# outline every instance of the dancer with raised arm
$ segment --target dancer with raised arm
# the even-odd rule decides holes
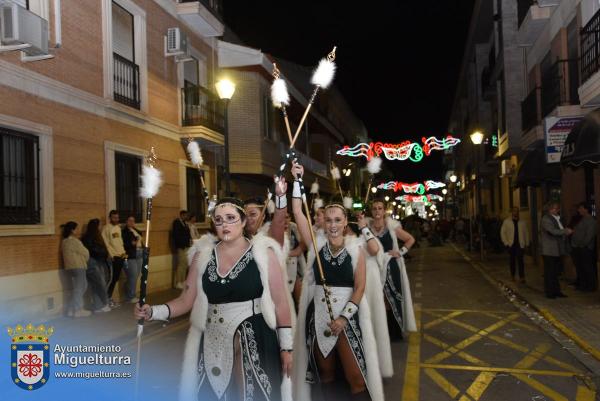
[[[191,325],[185,348],[180,393],[180,401],[197,400],[273,400],[290,399],[289,388],[282,385],[291,374],[293,341],[291,323],[290,307],[278,255],[280,247],[274,240],[263,235],[251,237],[245,234],[246,214],[242,202],[233,198],[224,198],[217,202],[211,215],[217,236],[204,236],[197,245],[202,247],[202,251],[193,253],[193,258],[183,292],[178,298],[161,305],[136,307],[135,312],[136,317],[148,320],[165,320],[182,315],[191,310]]]
[[[294,400],[311,400],[314,394],[316,399],[319,393],[322,400],[383,400],[382,380],[378,364],[377,352],[368,304],[364,294],[366,282],[365,254],[356,237],[344,237],[344,230],[347,224],[346,211],[342,205],[332,204],[325,207],[325,235],[316,239],[318,252],[322,263],[318,263],[314,250],[310,251],[306,270],[304,274],[295,340],[296,347],[294,369]],[[292,172],[295,178],[292,203],[295,220],[302,238],[312,238],[311,226],[302,210],[303,205],[300,180],[303,174],[303,167],[294,162]],[[345,381],[336,380],[336,370],[343,370]]]

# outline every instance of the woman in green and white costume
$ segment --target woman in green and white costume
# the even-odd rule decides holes
[[[244,234],[246,216],[241,200],[226,198],[217,202],[212,217],[218,239],[211,235],[201,238],[190,252],[194,256],[184,290],[180,297],[163,305],[136,307],[136,316],[152,320],[164,320],[181,315],[191,310],[191,325],[185,348],[179,400],[183,401],[202,400],[270,401],[291,399],[290,380],[293,342],[291,312],[282,268],[279,263],[281,248],[277,242],[264,235],[257,235],[249,239]]]
[[[385,253],[382,267],[384,294],[390,309],[388,323],[393,339],[401,338],[406,332],[413,332],[417,330],[409,281],[403,256],[411,248],[415,241],[409,233],[402,229],[401,223],[386,215],[385,202],[381,200],[373,200],[371,208],[372,217],[369,221],[369,227],[382,245]],[[398,240],[403,241],[404,245],[399,247]]]
[[[364,251],[356,237],[343,235],[348,222],[344,206],[332,203],[325,210],[325,236],[317,237],[317,245],[329,294],[334,320],[330,321],[323,283],[312,246],[303,280],[295,339],[295,355],[293,381],[294,400],[311,401],[313,394],[321,394],[323,400],[363,400],[382,401],[384,397],[375,341],[368,303],[364,294],[366,283],[366,268]],[[299,181],[294,181],[292,207],[301,238],[311,238],[309,223],[303,213]],[[302,177],[303,167],[295,163],[291,170],[295,177]],[[344,380],[336,380],[336,370],[343,370]],[[321,391],[316,390],[319,384]]]

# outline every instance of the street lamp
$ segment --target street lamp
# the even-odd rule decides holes
[[[475,150],[475,149],[475,146],[473,148],[475,151],[476,175],[476,180],[477,210],[479,215],[478,222],[479,233],[480,247],[480,257],[483,262],[484,258],[483,228],[482,200],[481,199],[481,179],[480,175],[479,154],[479,149]],[[479,130],[475,130],[470,136],[471,141],[473,145],[481,145],[483,141],[484,137],[483,133]],[[472,241],[472,234],[471,236],[471,243]]]
[[[450,181],[453,183],[455,183],[457,181],[458,177],[454,174],[453,173],[450,177]]]
[[[371,190],[371,191],[374,195],[377,191],[377,187],[372,187]]]
[[[443,191],[441,191],[443,195],[445,195],[449,192],[448,191],[445,187],[444,189],[441,190]]]
[[[218,81],[215,85],[219,98],[224,102],[224,132],[225,162],[224,160],[225,168],[225,196],[230,196],[230,174],[229,151],[229,143],[228,120],[228,109],[229,103],[235,91],[235,84],[230,80],[225,78]]]

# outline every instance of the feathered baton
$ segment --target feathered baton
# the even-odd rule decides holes
[[[290,147],[292,149],[300,133],[305,120],[315,100],[317,94],[320,88],[326,89],[332,82],[335,74],[336,66],[334,62],[336,55],[336,48],[335,46],[326,58],[321,59],[318,66],[314,72],[312,77],[311,82],[315,87],[293,138]]]
[[[195,165],[198,170],[200,178],[203,193],[205,202],[209,202],[209,195],[205,185],[203,172],[201,166],[203,163],[203,159],[200,148],[197,142],[190,136],[188,139],[187,152],[190,158],[191,162]]]
[[[331,167],[330,171],[332,176],[332,178],[337,185],[340,193],[341,201],[344,198],[342,190],[340,180],[341,182],[341,176],[339,168],[337,167],[333,161],[331,161]]]
[[[369,197],[372,184],[373,183],[374,175],[379,173],[381,171],[382,159],[379,157],[372,157],[367,164],[367,170],[368,170],[370,174],[370,178],[364,203],[366,208]]]
[[[150,228],[152,212],[152,205],[153,199],[157,194],[162,182],[161,173],[155,166],[157,159],[153,146],[149,154],[146,158],[146,162],[142,167],[142,176],[141,174],[142,186],[140,189],[140,196],[146,199],[146,221],[145,244],[143,252],[140,291],[139,304],[141,308],[146,302],[146,296],[149,261],[149,248]],[[138,383],[140,364],[141,342],[144,324],[144,318],[139,318],[137,325],[137,348],[136,377],[135,399],[137,400],[138,396]]]

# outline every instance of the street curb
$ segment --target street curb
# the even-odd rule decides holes
[[[533,304],[524,296],[516,290],[506,284],[501,280],[494,277],[484,270],[480,262],[476,262],[453,244],[450,244],[453,249],[458,253],[478,271],[491,283],[500,286],[502,290],[513,295],[521,301],[528,305],[530,308],[538,313],[548,321],[552,325],[586,352],[593,356],[596,360],[600,362],[600,351],[592,346],[559,321],[546,309],[540,308]]]

